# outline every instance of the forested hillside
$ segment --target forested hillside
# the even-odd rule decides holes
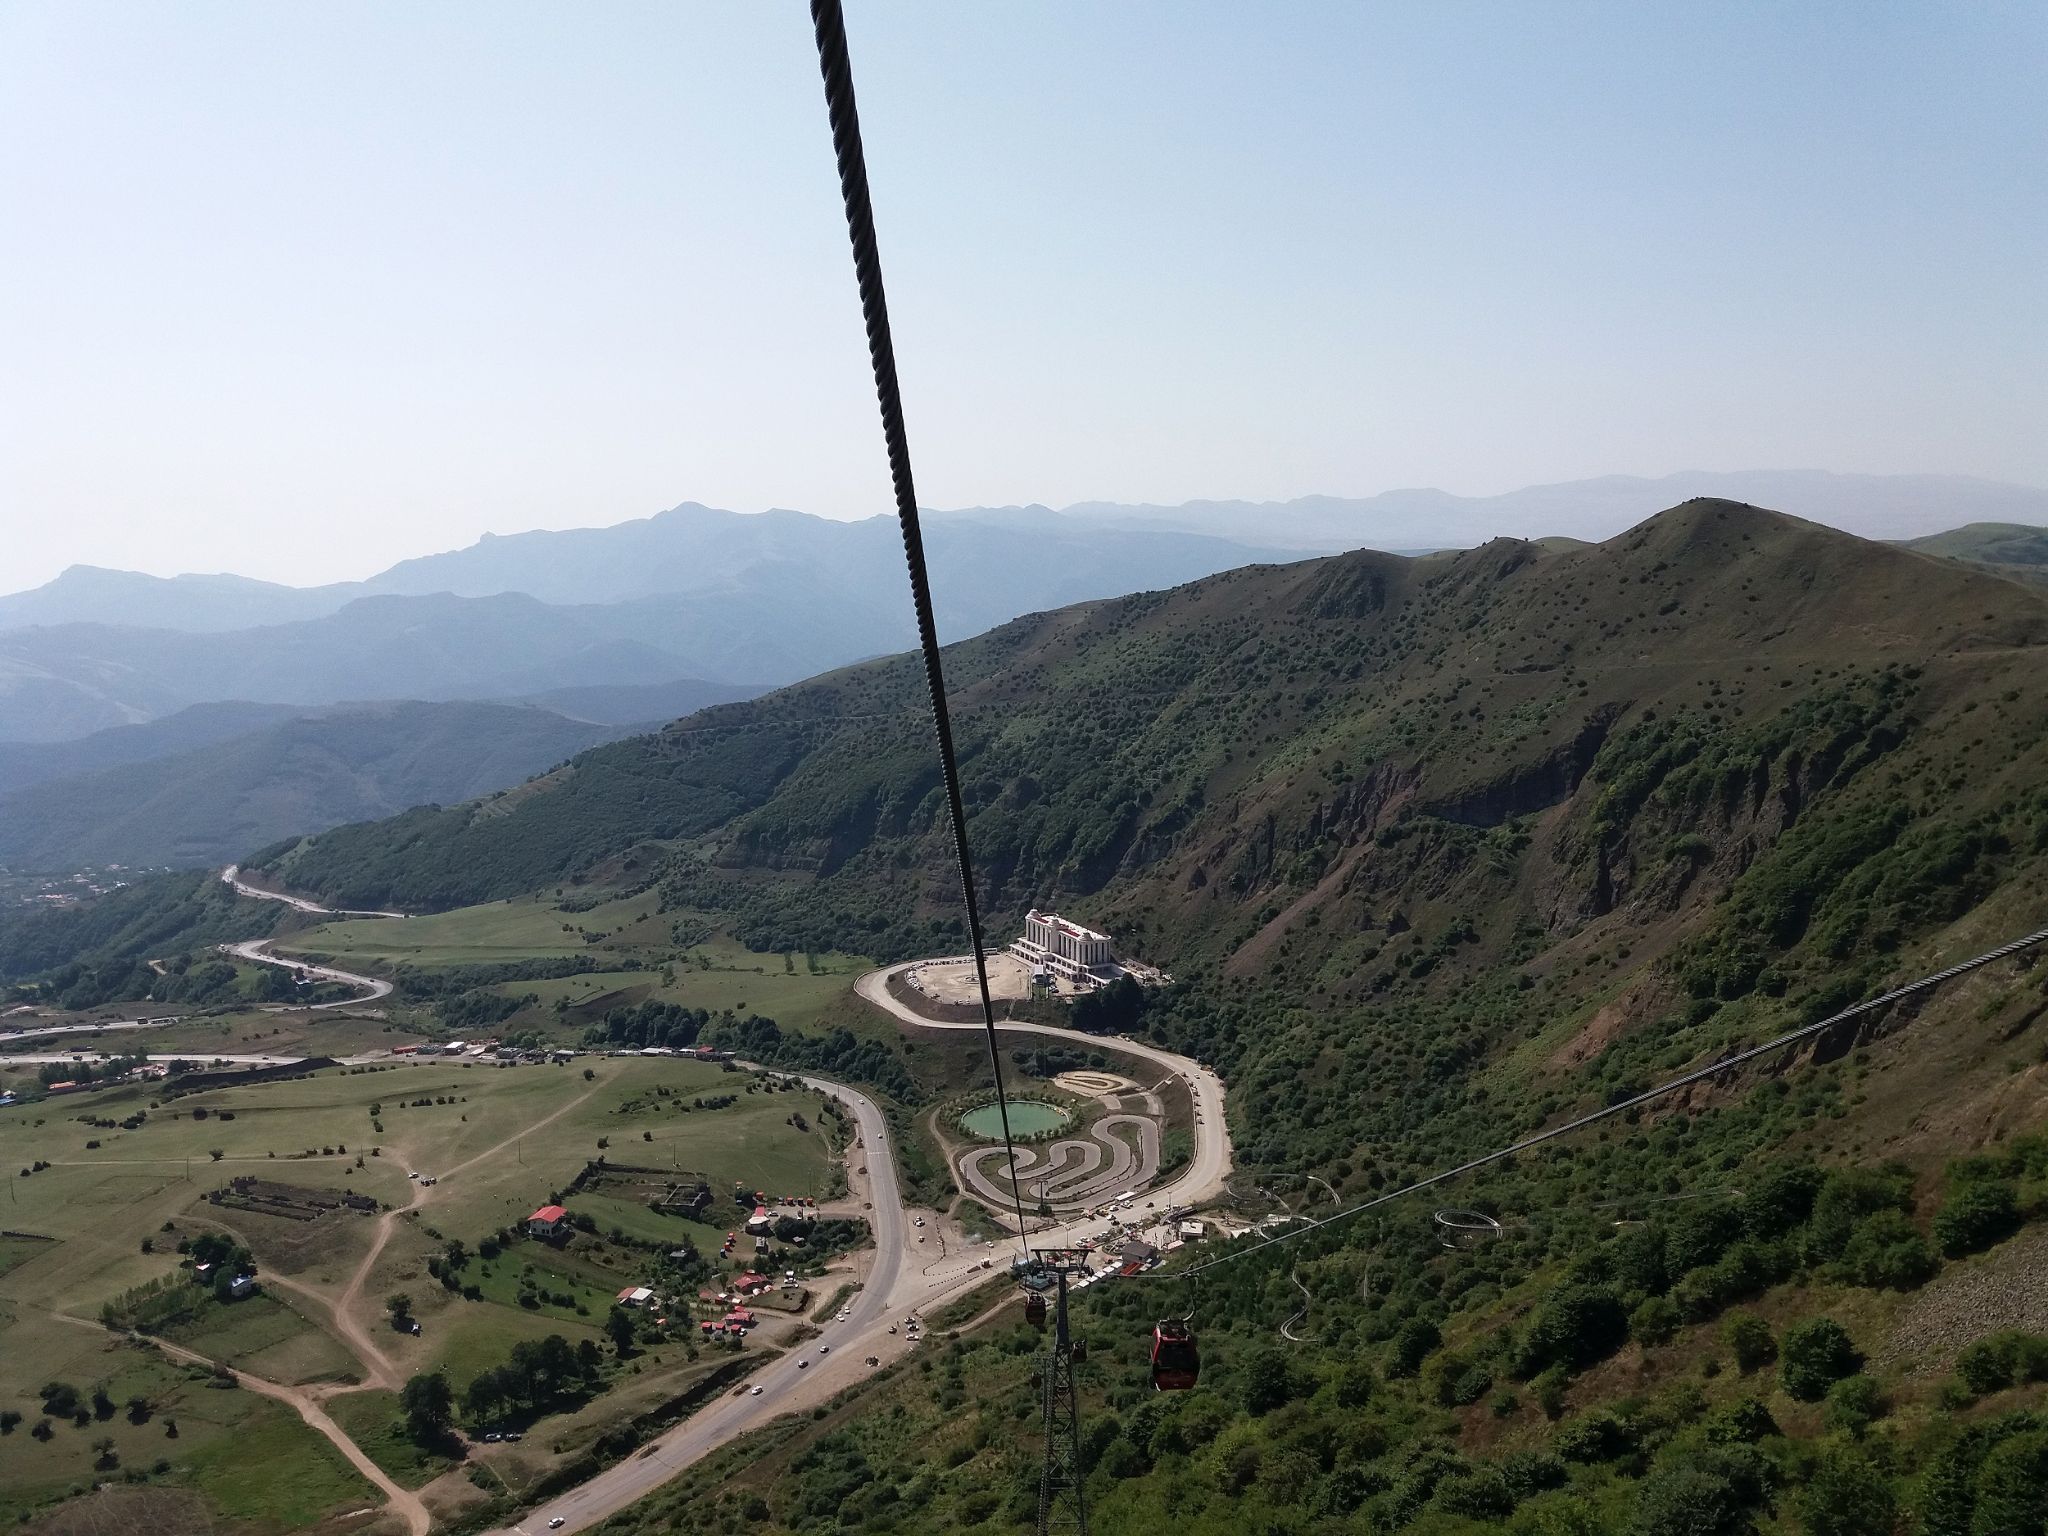
[[[0,795],[0,863],[19,869],[65,870],[93,864],[216,868],[288,833],[309,832],[426,803],[456,801],[511,785],[623,732],[621,727],[589,724],[538,708],[499,704],[406,702],[311,711],[231,738],[118,766],[56,778]]]
[[[1732,503],[1689,502],[1597,547],[1500,542],[1446,558],[1345,555],[1022,620],[947,653],[979,870],[999,931],[1032,902],[1058,902],[1176,974],[1134,1028],[1223,1070],[1247,1215],[1360,1197],[1598,1105],[2048,921],[2048,599],[2003,579]],[[2048,1331],[2038,1215],[2048,1214],[2048,967],[2010,963],[1761,1072],[1713,1086],[1446,1192],[1499,1218],[1498,1236],[1446,1248],[1423,1202],[1224,1269],[1196,1295],[1153,1281],[1088,1292],[1090,1455],[1100,1531],[1812,1531],[1818,1536],[2034,1531],[2048,1500],[2047,1344],[1999,1330]],[[274,849],[273,873],[350,905],[445,904],[576,878],[648,839],[668,848],[662,893],[672,910],[724,914],[756,946],[906,955],[957,944],[957,912],[918,669],[902,659],[847,670],[596,752],[508,796]],[[1011,1528],[1036,1488],[1026,1337],[981,1334],[847,1414],[781,1435],[772,1485],[718,1462],[618,1528],[749,1520],[757,1530]],[[1194,1308],[1205,1334],[1205,1389],[1167,1401],[1142,1385],[1148,1321]]]

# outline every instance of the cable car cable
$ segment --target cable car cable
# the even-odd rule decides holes
[[[2047,927],[1926,977],[1688,1073],[1625,1100],[1430,1175],[1331,1216],[1294,1226],[1258,1245],[1199,1264],[1188,1270],[1161,1270],[1140,1278],[1182,1280],[1246,1257],[1506,1159],[1616,1115],[1624,1113],[1812,1037],[1842,1023],[2048,941]]]
[[[840,0],[812,0],[811,9],[841,188],[931,704],[1002,1131],[1018,1221],[1018,1240],[1028,1258],[1030,1251],[1021,1187],[1018,1181],[959,778],[923,546],[904,417]]]

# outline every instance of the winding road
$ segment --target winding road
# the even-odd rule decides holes
[[[565,1532],[581,1531],[650,1493],[711,1452],[782,1415],[818,1404],[868,1374],[866,1355],[889,1360],[908,1349],[902,1334],[887,1331],[891,1319],[930,1308],[986,1279],[1012,1256],[1008,1249],[982,1248],[932,1258],[921,1249],[902,1202],[885,1121],[869,1097],[842,1084],[806,1077],[803,1081],[849,1105],[858,1127],[875,1246],[871,1266],[843,1321],[825,1325],[830,1355],[799,1347],[747,1378],[764,1390],[716,1400],[633,1456],[529,1512],[521,1522],[492,1536],[544,1536],[558,1517]],[[1196,1108],[1194,1151],[1187,1169],[1152,1196],[1158,1206],[1201,1204],[1220,1195],[1231,1168],[1220,1077],[1197,1062],[1140,1042],[1098,1037],[1036,1023],[1005,1023],[1002,1027],[1137,1057],[1188,1084]],[[898,966],[865,974],[856,983],[857,994],[911,1028],[981,1032],[981,1024],[938,1024],[889,995],[888,978],[907,967]],[[1102,1229],[1100,1218],[1048,1224],[1030,1234],[1038,1247],[1071,1247]],[[849,1182],[860,1196],[861,1173],[850,1165]]]
[[[1195,1106],[1194,1150],[1187,1167],[1152,1196],[1160,1206],[1204,1204],[1221,1196],[1233,1165],[1225,1120],[1224,1083],[1213,1070],[1189,1058],[1125,1037],[1104,1037],[1035,1022],[998,1019],[1002,1032],[1047,1036],[1090,1051],[1112,1051],[1144,1061],[1186,1084]],[[911,962],[867,973],[856,981],[857,994],[912,1029],[982,1034],[984,1027],[980,1022],[939,1022],[922,1015],[890,992],[889,980],[915,965],[930,962]]]
[[[805,1084],[838,1099],[850,1109],[858,1133],[847,1154],[849,1193],[870,1221],[874,1248],[856,1257],[859,1288],[816,1344],[794,1348],[747,1377],[747,1391],[715,1399],[620,1462],[548,1501],[492,1536],[532,1536],[584,1530],[649,1494],[709,1453],[783,1415],[820,1404],[869,1375],[868,1356],[888,1362],[916,1347],[891,1321],[936,1306],[992,1277],[1012,1254],[993,1245],[953,1249],[904,1206],[885,1118],[872,1098],[846,1085],[806,1075]],[[1187,1085],[1195,1108],[1194,1149],[1187,1168],[1152,1194],[1157,1208],[1204,1203],[1222,1194],[1231,1169],[1222,1080],[1194,1060],[1122,1037],[1104,1038],[1031,1022],[1003,1021],[1005,1031],[1036,1034],[1136,1058]],[[356,1314],[357,1302],[399,1212],[382,1215],[376,1240],[332,1308],[336,1328],[383,1383],[396,1374]],[[859,977],[857,994],[910,1028],[980,1033],[982,1025],[942,1023],[922,1016],[889,994],[888,979],[908,967],[900,965]],[[343,912],[249,885],[232,865],[221,876],[240,893],[319,915],[401,917],[395,912]],[[1029,1234],[1037,1247],[1070,1247],[1100,1231],[1100,1218],[1049,1222]],[[297,1402],[303,1415],[361,1465],[361,1454],[311,1399]],[[390,982],[317,966],[317,974],[364,988],[367,1000],[389,994]],[[415,1534],[421,1536],[418,1499],[375,1478]],[[298,967],[302,964],[267,954],[268,939],[222,947],[247,960]],[[1112,1151],[1110,1174],[1088,1177],[1093,1168],[1073,1170],[1083,1191],[1116,1181],[1121,1165]],[[1156,1167],[1158,1125],[1139,1116],[1119,1116],[1135,1125]],[[441,1175],[444,1182],[503,1149],[495,1148]],[[418,1188],[408,1211],[427,1205],[432,1192]],[[1127,1144],[1110,1139],[1126,1160],[1138,1157]]]

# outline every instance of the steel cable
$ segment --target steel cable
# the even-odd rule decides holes
[[[1622,1101],[1433,1174],[1322,1219],[1291,1226],[1264,1242],[1182,1270],[1156,1270],[1144,1277],[1178,1281],[1252,1255],[1506,1159],[1616,1115],[1627,1112],[1812,1037],[1847,1021],[2047,941],[2048,929],[2042,929],[1933,974],[1685,1074]]]
[[[812,17],[872,368],[917,622],[979,990],[995,1092],[1018,1222],[1018,1238],[1028,1257],[1029,1246],[1021,1187],[1018,1180],[956,757],[928,579],[904,417],[841,6],[837,0],[812,0]]]

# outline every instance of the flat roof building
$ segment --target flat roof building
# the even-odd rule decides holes
[[[1118,971],[1112,952],[1112,942],[1108,934],[1081,926],[1054,913],[1031,910],[1024,919],[1024,936],[1009,947],[1012,953],[1031,966],[1035,972],[1048,972],[1078,984],[1090,986],[1113,980]]]

